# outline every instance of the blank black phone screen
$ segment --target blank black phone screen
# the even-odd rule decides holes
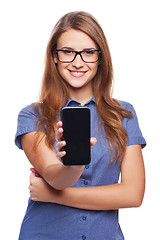
[[[64,107],[61,111],[61,119],[63,123],[63,131],[64,129],[62,140],[63,138],[66,142],[66,146],[62,149],[67,152],[66,153],[62,160],[64,165],[86,165],[90,163],[90,113],[90,109],[86,107]]]

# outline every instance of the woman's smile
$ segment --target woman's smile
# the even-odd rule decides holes
[[[69,71],[71,75],[72,76],[78,78],[83,77],[86,73],[88,71],[79,71],[73,70],[69,70]]]

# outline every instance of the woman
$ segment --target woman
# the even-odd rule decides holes
[[[124,239],[118,220],[118,208],[140,207],[143,199],[145,186],[144,164],[141,150],[146,144],[139,127],[135,111],[131,104],[113,99],[111,93],[113,78],[112,62],[107,42],[102,29],[93,16],[84,12],[71,12],[62,17],[55,26],[52,33],[47,47],[46,62],[40,99],[38,103],[32,104],[21,110],[18,120],[18,126],[15,143],[19,148],[23,149],[33,167],[29,186],[31,197],[28,202],[28,206],[20,231],[20,240],[29,240],[86,239],[95,240],[99,239],[114,240]],[[61,159],[66,153],[60,149],[68,143],[60,140],[63,133],[62,123],[59,119],[59,112],[63,106],[87,106],[91,112],[91,137],[91,163],[86,166],[64,166]],[[121,183],[117,182],[121,172]]]

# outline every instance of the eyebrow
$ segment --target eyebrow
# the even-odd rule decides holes
[[[74,48],[70,47],[63,47],[60,49],[64,50],[62,49],[66,50],[64,49],[76,51]],[[90,50],[98,50],[94,47],[88,47],[90,48],[85,48],[81,51]]]

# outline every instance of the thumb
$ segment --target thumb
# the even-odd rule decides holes
[[[92,148],[97,142],[97,139],[95,137],[91,137],[90,142]]]
[[[32,184],[34,177],[35,179],[35,174],[32,172],[31,172],[29,180],[30,182],[30,184]]]

